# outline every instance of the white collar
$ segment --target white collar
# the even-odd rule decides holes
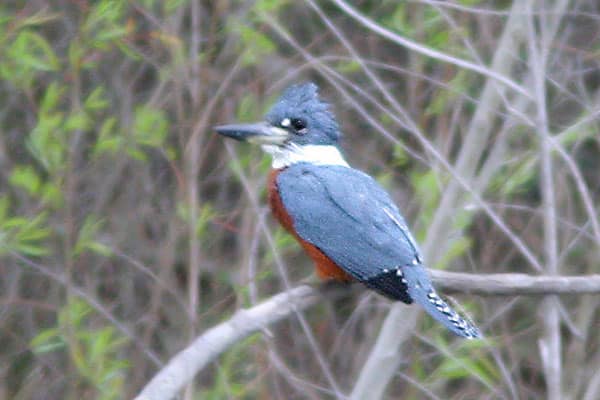
[[[264,151],[272,155],[272,167],[275,169],[280,169],[296,163],[305,162],[317,165],[334,165],[350,167],[337,147],[332,145],[298,145],[290,143],[284,146],[266,145],[261,146]]]

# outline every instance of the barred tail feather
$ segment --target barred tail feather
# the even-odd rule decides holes
[[[470,321],[462,317],[447,304],[436,292],[432,286],[424,270],[420,267],[411,267],[403,268],[404,276],[408,283],[408,292],[410,296],[415,302],[419,304],[436,320],[457,335],[469,339],[481,338],[482,335],[477,327]]]
[[[432,289],[426,294],[426,300],[423,300],[419,297],[415,299],[432,317],[441,323],[454,333],[462,337],[469,339],[479,338],[482,336],[478,328],[470,321],[462,317],[455,311]]]

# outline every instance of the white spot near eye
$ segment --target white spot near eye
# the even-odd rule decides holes
[[[282,123],[280,123],[282,127],[289,127],[291,124],[291,122],[289,118],[285,118],[280,122]]]

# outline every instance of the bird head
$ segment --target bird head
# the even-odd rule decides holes
[[[328,103],[322,101],[319,97],[318,86],[313,83],[304,83],[288,87],[267,113],[264,121],[258,123],[221,125],[214,128],[219,134],[238,140],[266,145],[285,146],[290,144],[303,145],[336,145],[341,135],[338,125]]]

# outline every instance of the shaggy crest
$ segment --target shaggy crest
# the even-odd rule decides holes
[[[294,85],[287,88],[266,115],[266,121],[278,127],[284,119],[301,119],[306,122],[308,132],[304,140],[308,143],[309,139],[312,144],[331,145],[336,145],[341,136],[341,132],[328,103],[321,100],[318,93],[319,89],[316,84],[311,82]],[[303,140],[301,139],[296,142],[302,144]]]

